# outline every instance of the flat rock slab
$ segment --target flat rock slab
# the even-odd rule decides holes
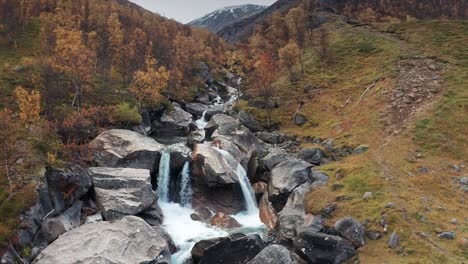
[[[97,202],[105,219],[108,220],[119,219],[126,215],[136,215],[150,208],[157,200],[157,195],[152,189],[150,171],[145,169],[115,168],[96,167],[88,169],[93,182],[95,190]]]
[[[90,143],[94,151],[94,159],[100,167],[115,167],[145,169],[149,170],[152,172],[158,167],[160,156],[165,147],[165,146],[157,142],[153,139],[142,135],[134,131],[118,129],[114,129],[102,133]]]
[[[168,244],[164,236],[154,229],[143,220],[137,217],[127,216],[121,220],[110,222],[101,222],[85,225],[61,235],[57,240],[42,251],[33,263],[38,264],[64,264],[77,263],[84,264],[107,263],[119,264],[138,263],[170,263],[170,253],[168,248]]]

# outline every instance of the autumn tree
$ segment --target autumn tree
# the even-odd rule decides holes
[[[163,100],[162,92],[166,87],[168,83],[170,76],[169,71],[163,66],[157,68],[158,61],[148,52],[146,55],[145,64],[145,69],[137,71],[134,75],[133,79],[133,83],[129,91],[136,97],[138,101],[138,105],[141,110],[142,105],[153,106],[159,104]]]
[[[290,41],[295,41],[296,45],[299,50],[299,59],[301,66],[301,70],[302,76],[304,73],[303,52],[305,47],[306,37],[308,31],[307,24],[307,20],[305,8],[302,4],[300,6],[290,9],[286,17],[287,24],[290,38]]]
[[[321,66],[322,73],[324,69],[327,65],[331,59],[331,57],[329,45],[329,34],[327,30],[322,27],[316,31],[315,44],[314,46],[317,53],[319,57]]]
[[[278,67],[275,61],[271,56],[266,53],[262,53],[257,60],[254,65],[254,69],[253,76],[255,84],[255,89],[258,96],[262,99],[264,104],[267,111],[267,118],[268,126],[270,126],[271,120],[271,114],[272,106],[270,100],[276,95],[276,91],[275,87],[274,82],[277,76]]]
[[[74,96],[71,105],[79,109],[82,102],[83,87],[90,79],[93,73],[94,66],[95,54],[84,44],[83,39],[82,32],[78,30],[69,30],[60,27],[55,30],[57,40],[56,42],[55,51],[54,66],[61,71],[69,75],[70,75],[74,90]]]
[[[298,45],[294,42],[290,42],[285,46],[283,48],[279,49],[278,54],[281,62],[283,66],[284,66],[288,69],[289,73],[289,78],[291,82],[295,81],[296,79],[294,68],[297,63],[300,59],[301,55],[301,52]]]
[[[19,115],[20,120],[25,124],[29,126],[36,123],[40,120],[41,100],[41,96],[38,91],[34,91],[29,92],[21,87],[17,87],[15,91],[16,96],[18,105],[20,110]]]
[[[117,72],[121,76],[123,73],[123,58],[121,53],[124,41],[124,33],[117,13],[112,13],[109,17],[107,21],[107,28],[109,35],[109,45],[111,49],[112,62],[113,66],[111,70],[111,75],[116,75]]]

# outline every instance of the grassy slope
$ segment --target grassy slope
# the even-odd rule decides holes
[[[281,97],[281,106],[273,114],[275,119],[281,122],[283,131],[301,136],[316,136],[335,139],[336,145],[344,144],[353,145],[365,144],[370,146],[369,152],[326,165],[320,168],[331,176],[330,184],[321,190],[309,193],[306,199],[307,209],[314,214],[340,196],[345,196],[351,199],[338,202],[337,210],[329,221],[331,225],[339,218],[349,215],[361,220],[369,220],[369,229],[381,231],[380,221],[382,213],[386,213],[390,232],[395,231],[400,235],[404,252],[391,251],[387,245],[388,235],[377,241],[369,241],[368,245],[360,250],[361,263],[458,263],[467,257],[467,249],[462,246],[462,238],[467,236],[467,225],[465,221],[467,207],[462,201],[466,195],[460,191],[456,178],[462,176],[448,167],[453,164],[466,163],[468,154],[467,139],[468,124],[467,49],[468,23],[459,21],[445,22],[419,22],[415,21],[402,24],[374,26],[383,29],[388,29],[393,33],[384,33],[377,29],[345,26],[331,32],[330,39],[335,62],[322,73],[318,67],[319,63],[311,49],[305,53],[306,73],[303,80],[295,84],[288,83],[286,71],[278,81]],[[417,56],[431,56],[445,65],[443,92],[405,124],[408,128],[396,136],[384,134],[379,114],[385,107],[385,93],[393,88],[397,64],[402,59]],[[303,112],[311,121],[302,128],[292,124],[291,117],[296,109],[299,99],[307,101]],[[320,93],[304,97],[303,88],[307,83],[323,88]],[[436,231],[456,231],[457,237],[454,241],[438,239]],[[369,91],[360,103],[359,98],[365,89],[376,79],[381,79],[375,88]],[[361,197],[368,191],[374,192],[374,199],[365,203]],[[429,168],[430,173],[418,174],[418,169],[423,166]],[[344,179],[338,181],[334,175],[338,172],[345,174]],[[331,191],[332,184],[344,185],[342,189]],[[396,204],[394,209],[383,208],[390,202]],[[450,223],[452,218],[457,218],[457,226]],[[349,97],[352,102],[342,108]],[[420,236],[423,231],[428,237]]]

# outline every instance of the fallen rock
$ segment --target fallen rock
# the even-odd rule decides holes
[[[176,173],[180,173],[178,172],[182,171],[184,164],[191,159],[191,149],[184,143],[177,143],[179,144],[174,144],[167,147],[167,151],[171,152],[170,153],[170,166],[171,172]]]
[[[353,154],[361,154],[369,150],[369,147],[366,145],[362,145],[357,147],[353,150]]]
[[[455,239],[456,236],[455,232],[451,231],[449,232],[443,232],[439,234],[438,233],[438,237],[451,240]]]
[[[236,239],[226,238],[219,238],[213,239],[208,242],[204,240],[197,242],[192,250],[192,258],[195,264],[210,264],[214,263],[233,264],[247,263],[255,257],[264,247],[264,244],[259,235],[248,235]]]
[[[209,223],[211,220],[213,216],[212,212],[208,209],[204,207],[199,207],[194,210],[194,214],[191,215],[191,218],[196,221],[200,221],[202,222]],[[192,215],[196,215],[196,218],[199,220],[196,220],[192,218]]]
[[[354,219],[350,217],[346,217],[337,221],[334,226],[340,236],[348,240],[353,243],[353,245],[357,248],[361,247],[365,245],[365,228],[361,223]]]
[[[192,148],[197,144],[202,144],[205,140],[205,131],[203,130],[197,130],[190,133],[187,139],[187,146],[192,147]]]
[[[367,238],[369,238],[371,240],[377,240],[381,238],[382,236],[380,232],[374,231],[367,231],[366,234]]]
[[[306,122],[307,124],[307,119],[304,115],[297,113],[296,115],[295,113],[294,120],[295,124],[301,126],[305,124]]]
[[[43,223],[41,228],[42,234],[49,244],[58,238],[58,237],[66,232],[71,230],[80,226],[82,203],[83,202],[79,201],[67,210],[60,216],[51,218],[47,218]]]
[[[270,245],[262,250],[254,259],[247,263],[250,264],[298,264],[289,250],[283,246],[279,245]]]
[[[353,247],[352,243],[340,237],[309,231],[304,231],[299,234],[293,240],[293,244],[296,252],[310,264],[335,263],[344,263],[357,255],[357,251]]]
[[[152,189],[151,178],[149,170],[141,169],[119,168],[113,168],[95,167],[88,170],[91,176],[93,182],[96,195],[96,200],[105,220],[110,220],[119,219],[126,215],[136,215],[150,209],[156,203],[157,195]]]
[[[284,137],[280,134],[276,133],[264,132],[258,132],[260,133],[256,133],[257,138],[269,144],[280,144],[284,142]]]
[[[318,148],[310,148],[308,149],[304,149],[299,152],[298,157],[299,158],[305,161],[315,165],[320,165],[322,159],[326,158],[326,157],[322,149]]]
[[[76,165],[64,170],[50,169],[46,170],[45,176],[47,183],[47,189],[55,208],[55,212],[59,213],[72,205],[88,192],[92,184],[91,179],[86,170]],[[40,192],[41,204],[44,204],[44,199],[47,194],[43,196]],[[47,210],[45,214],[50,213]]]
[[[210,223],[213,227],[214,226],[221,228],[229,229],[234,228],[241,227],[241,226],[232,216],[219,212],[212,217]]]
[[[274,167],[283,162],[289,159],[291,159],[291,155],[284,150],[285,149],[275,148],[271,148],[266,156],[261,159],[260,158],[259,167],[266,171],[271,171]]]
[[[215,114],[210,120],[205,127],[206,134],[206,138],[210,139],[215,131],[217,130],[217,134],[222,135],[229,135],[237,131],[242,127],[239,121],[232,117],[224,114]]]
[[[397,248],[399,246],[400,240],[398,234],[394,231],[390,236],[388,242],[389,247],[393,249]]]
[[[168,248],[168,244],[164,237],[140,218],[131,216],[126,216],[122,220],[110,222],[105,221],[81,226],[62,235],[53,243],[40,253],[33,263],[38,264],[48,264],[52,263],[57,264],[80,263],[84,264],[105,263],[125,264],[130,263],[170,263],[170,252]]]
[[[146,169],[152,172],[157,170],[161,154],[165,147],[164,145],[160,144],[153,139],[132,131],[128,130],[115,129],[104,132],[91,142],[91,146],[94,150],[94,159],[100,167],[119,167],[141,169]]]

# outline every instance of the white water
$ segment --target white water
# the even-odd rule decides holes
[[[201,118],[195,121],[196,126],[200,129],[204,129],[206,126],[208,122],[206,119],[206,115],[207,111],[204,111]]]
[[[190,176],[191,176],[190,171],[190,163],[187,161],[184,166],[181,175],[181,183],[180,198],[180,202],[183,207],[191,208],[192,196],[193,193],[191,185],[191,181]]]
[[[159,197],[159,201],[162,202],[169,202],[169,195],[170,173],[170,153],[168,152],[163,152],[160,159],[159,169],[158,182],[158,187],[157,192]]]
[[[239,178],[239,182],[243,195],[245,201],[246,209],[248,215],[257,215],[258,218],[259,211],[255,196],[249,180],[247,174],[245,170],[240,163],[239,163],[236,170],[236,174],[237,174]]]

